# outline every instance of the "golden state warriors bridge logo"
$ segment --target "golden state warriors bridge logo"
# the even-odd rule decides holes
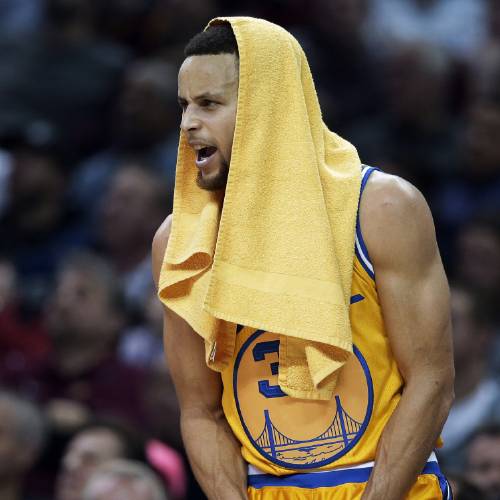
[[[267,460],[286,468],[301,469],[317,468],[334,462],[351,450],[363,435],[370,419],[373,407],[373,385],[368,366],[360,351],[354,346],[354,354],[343,368],[337,384],[335,397],[328,401],[320,401],[291,398],[282,391],[277,382],[279,359],[279,335],[245,328],[239,332],[240,347],[234,366],[233,379],[234,396],[242,427],[255,449]]]

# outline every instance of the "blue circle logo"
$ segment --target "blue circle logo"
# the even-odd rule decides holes
[[[292,398],[283,393],[278,385],[279,347],[279,335],[256,330],[243,344],[236,358],[233,375],[233,388],[235,401],[242,427],[253,446],[266,460],[286,468],[299,469],[311,469],[330,464],[343,456],[354,447],[366,430],[373,408],[373,384],[367,363],[359,350],[354,345],[354,354],[343,367],[338,380],[334,397],[329,401],[321,401]]]

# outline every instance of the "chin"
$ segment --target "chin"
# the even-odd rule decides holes
[[[229,166],[224,162],[216,172],[205,175],[204,176],[200,170],[198,173],[196,182],[199,188],[208,191],[217,191],[225,189],[229,172]]]

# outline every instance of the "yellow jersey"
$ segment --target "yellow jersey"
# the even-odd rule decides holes
[[[231,363],[222,374],[224,388],[222,402],[225,415],[234,433],[241,443],[243,457],[250,464],[267,473],[279,475],[316,470],[325,470],[367,462],[374,460],[377,444],[383,430],[399,401],[403,386],[403,381],[390,347],[377,294],[374,272],[361,232],[358,216],[350,314],[354,353],[343,368],[338,380],[335,397],[328,401],[320,401],[291,398],[281,391],[277,381],[278,375],[280,335],[238,325],[235,354]],[[374,168],[364,167],[361,188],[362,192]]]
[[[334,397],[328,401],[307,400],[288,397],[278,386],[278,376],[280,335],[243,326],[238,326],[235,353],[231,363],[222,373],[223,388],[222,405],[228,423],[241,444],[243,457],[249,465],[248,480],[248,499],[253,500],[273,500],[286,499],[303,500],[360,499],[373,467],[377,446],[384,428],[400,400],[404,383],[393,355],[385,329],[376,286],[374,269],[362,236],[358,213],[355,243],[355,255],[352,284],[350,315],[353,343],[353,354],[344,366],[339,376]],[[441,471],[433,452],[406,498],[414,500],[452,500],[451,489]],[[374,168],[363,167],[361,189],[362,193]]]

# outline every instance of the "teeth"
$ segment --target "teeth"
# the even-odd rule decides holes
[[[196,153],[197,157],[197,161],[201,162],[205,160],[214,154],[217,149],[217,148],[213,146],[201,145],[193,145],[193,148]]]

